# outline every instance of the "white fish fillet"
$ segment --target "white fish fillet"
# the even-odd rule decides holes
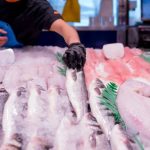
[[[143,143],[145,147],[150,147],[149,141],[150,137],[150,121],[149,117],[150,111],[150,96],[149,98],[150,92],[150,85],[148,84],[149,82],[147,81],[147,84],[143,82],[131,79],[126,81],[120,86],[117,98],[117,105],[120,113],[126,125],[132,134],[140,133],[139,134],[140,138]]]

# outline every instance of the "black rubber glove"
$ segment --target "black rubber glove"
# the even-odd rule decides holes
[[[85,63],[86,59],[86,51],[84,45],[80,43],[74,43],[70,45],[69,46],[67,50],[66,50],[63,56],[63,60],[66,65],[68,68],[77,69],[78,71],[82,69]]]

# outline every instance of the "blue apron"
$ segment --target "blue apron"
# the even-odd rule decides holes
[[[5,46],[4,44],[3,47],[12,48],[18,48],[23,46],[23,44],[17,41],[17,40],[13,31],[11,27],[8,23],[1,21],[0,22],[0,29],[2,29],[6,31],[8,33],[6,35],[1,33],[0,32],[0,36],[7,36],[8,40],[6,44],[5,42]]]

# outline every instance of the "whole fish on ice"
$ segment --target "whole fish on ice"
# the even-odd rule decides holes
[[[89,98],[91,109],[92,112],[97,121],[101,127],[103,131],[107,138],[110,142],[112,150],[132,150],[134,146],[134,149],[136,149],[136,145],[131,142],[130,139],[127,134],[126,131],[121,128],[119,124],[115,125],[114,117],[111,111],[106,108],[105,106],[100,103],[100,98],[97,98],[101,96],[102,92],[102,90],[105,86],[101,80],[97,79],[98,80],[92,80],[94,81],[90,84],[90,88],[89,90],[90,94]]]
[[[101,80],[97,79],[98,80],[93,80],[90,85],[89,88],[89,101],[91,109],[91,111],[93,115],[94,116],[101,127],[108,140],[110,139],[110,137],[111,131],[113,127],[115,124],[114,119],[112,114],[113,113],[108,110],[107,110],[105,106],[100,103],[100,99],[97,97],[100,97],[102,91],[101,91],[105,86],[102,82]]]
[[[75,121],[79,122],[87,111],[87,105],[88,95],[85,83],[84,73],[83,71],[79,71],[79,72],[76,70],[71,69],[67,69],[66,76],[66,87],[69,99],[76,114],[77,120]]]
[[[49,123],[47,119],[48,104],[46,92],[46,86],[44,80],[41,79],[41,82],[37,82],[39,81],[39,79],[35,79],[28,82],[29,95],[28,106],[28,120],[27,122],[29,125],[27,130],[28,132],[29,141],[26,149],[29,150],[42,150],[44,147],[48,147],[49,145],[49,141],[48,136],[49,132],[48,131],[49,127]],[[30,132],[31,131],[33,132]]]
[[[123,130],[121,126],[118,124],[116,124],[113,128],[111,134],[110,141],[112,150],[138,150],[138,147],[137,146],[131,138],[130,140],[130,138],[127,134],[125,130]]]
[[[55,147],[57,149],[53,149],[56,150],[95,150],[99,150],[100,148],[104,150],[110,150],[110,146],[104,134],[102,133],[100,128],[95,120],[92,120],[88,113],[83,116],[81,121],[78,124],[74,124],[72,121],[73,118],[69,116],[65,116],[62,120],[56,134]]]
[[[25,135],[25,120],[27,116],[27,110],[28,106],[27,104],[28,96],[28,92],[26,88],[25,87],[21,87],[16,90],[14,90],[11,92],[9,97],[5,105],[4,109],[2,126],[4,134],[3,142],[1,147],[0,150],[19,150],[22,148],[23,144],[23,139]]]
[[[59,87],[52,85],[48,85],[48,91],[44,81],[40,83],[35,80],[31,80],[33,81],[29,81],[28,85],[30,94],[29,100],[28,115],[29,125],[30,123],[29,131],[32,130],[32,134],[30,131],[29,133],[29,137],[30,137],[29,143],[27,147],[27,150],[47,150],[48,148],[52,148],[54,145],[54,140],[56,131],[64,115],[65,115],[69,108],[69,101],[65,91]],[[39,80],[42,81],[42,79]]]
[[[0,88],[0,145],[2,141],[2,124],[3,112],[5,104],[9,96],[8,92],[3,88]]]

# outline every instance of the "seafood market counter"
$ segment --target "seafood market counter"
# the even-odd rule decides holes
[[[117,53],[112,53],[113,48],[109,47],[109,53],[105,50],[89,48],[86,49],[87,55],[87,59],[83,71],[79,71],[68,69],[63,63],[62,56],[66,48],[50,46],[38,46],[30,47],[31,46],[20,49],[9,49],[0,51],[0,150],[20,150],[45,150],[49,149],[56,150],[100,150],[129,150],[150,149],[150,118],[150,61],[149,52],[145,53],[139,49],[126,47],[116,48]],[[117,57],[114,59],[110,58]]]

